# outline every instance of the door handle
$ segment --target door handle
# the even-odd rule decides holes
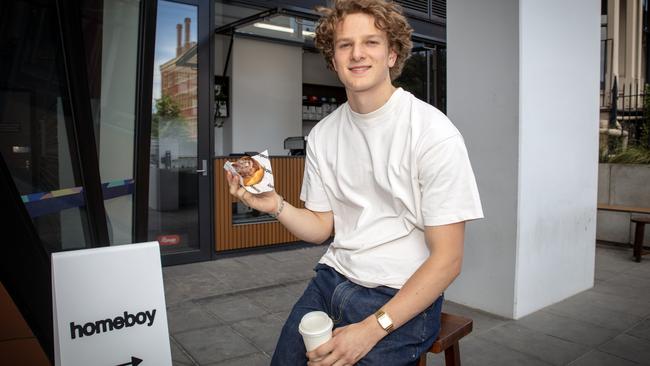
[[[202,169],[200,169],[196,170],[196,173],[199,173],[203,175],[203,176],[207,176],[207,170],[208,172],[207,165],[207,161],[208,160],[204,159],[202,161]]]

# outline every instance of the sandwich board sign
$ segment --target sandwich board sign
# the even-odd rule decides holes
[[[155,242],[62,252],[52,254],[52,283],[55,361],[56,365],[90,365],[123,366],[172,365],[163,284],[159,245]]]

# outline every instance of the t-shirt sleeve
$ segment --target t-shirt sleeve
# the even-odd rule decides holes
[[[483,213],[476,182],[463,138],[459,133],[436,143],[427,143],[433,139],[424,139],[418,154],[418,178],[422,195],[422,212],[425,226],[437,226],[475,219],[482,218]]]
[[[310,210],[320,212],[326,212],[332,210],[330,203],[323,185],[321,176],[317,161],[316,150],[314,144],[314,134],[310,133],[307,144],[306,151],[305,167],[304,171],[303,182],[300,195],[300,199],[305,202],[305,207]]]

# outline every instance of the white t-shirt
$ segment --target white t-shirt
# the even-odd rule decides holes
[[[400,88],[396,90],[383,107],[367,114],[354,113],[346,102],[315,126],[308,137],[307,154],[301,197],[308,209],[320,212],[333,211],[335,238],[319,262],[331,266],[353,282],[367,287],[386,286],[399,289],[427,258],[429,254],[424,235],[424,227],[442,225],[484,217],[474,176],[462,136],[443,113]]]

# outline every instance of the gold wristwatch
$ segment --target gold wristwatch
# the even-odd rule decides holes
[[[381,309],[379,309],[375,314],[375,316],[380,326],[388,333],[389,333],[393,330],[394,326],[393,322],[389,315]]]

